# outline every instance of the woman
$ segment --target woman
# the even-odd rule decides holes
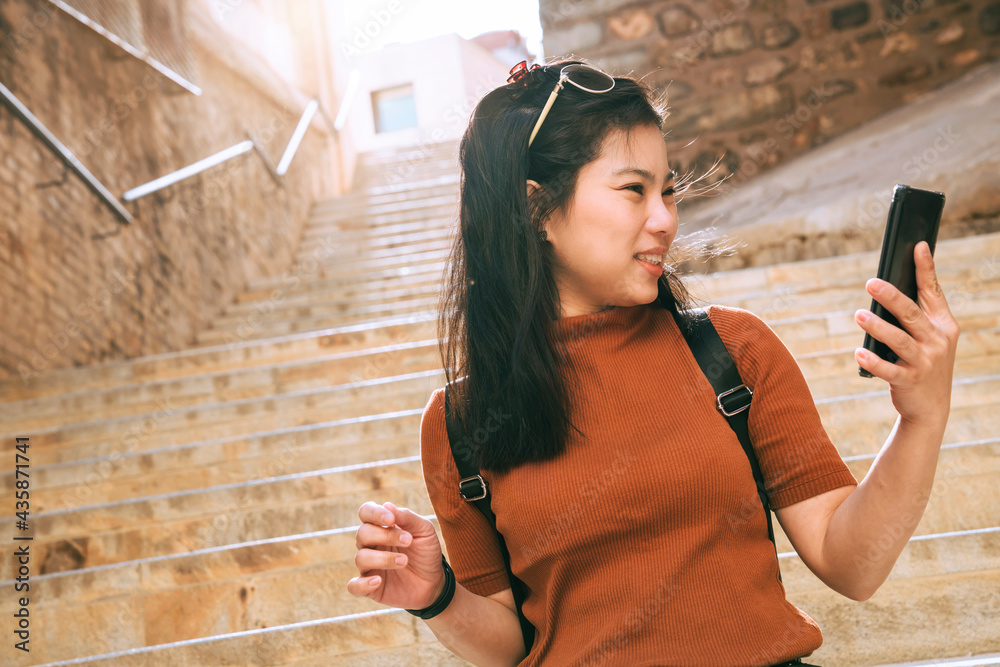
[[[715,395],[681,335],[687,324],[685,289],[665,261],[677,233],[676,186],[662,135],[664,112],[641,82],[583,70],[553,98],[565,61],[518,72],[479,102],[460,146],[462,182],[460,230],[453,249],[440,329],[447,379],[466,378],[449,389],[449,400],[477,445],[474,449],[515,574],[530,589],[522,610],[536,631],[528,654],[495,533],[483,515],[457,495],[458,475],[445,428],[443,388],[432,393],[421,422],[421,454],[425,479],[458,584],[452,594],[433,523],[409,510],[371,501],[360,507],[356,562],[360,574],[348,583],[349,592],[395,607],[425,611],[427,625],[450,651],[476,664],[776,665],[807,656],[822,643],[819,627],[786,599],[746,456],[715,404]],[[825,433],[803,377],[787,349],[761,320],[745,310],[715,306],[707,310],[747,386],[754,390],[748,425],[773,510],[801,559],[827,586],[854,600],[867,600],[884,581],[924,511],[946,423],[958,327],[939,288],[926,243],[916,248],[920,308],[890,285],[872,278],[866,289],[898,317],[905,331],[861,310],[855,315],[860,328],[890,345],[902,360],[895,365],[856,350],[857,364],[887,382],[899,419],[866,478],[858,485]]]

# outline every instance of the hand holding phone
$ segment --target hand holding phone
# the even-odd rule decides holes
[[[933,254],[945,198],[944,194],[897,184],[894,189],[882,245],[877,277],[892,284],[913,301],[917,301],[916,269],[914,259],[914,247],[921,241],[926,241]],[[899,358],[888,346],[866,333],[863,347],[890,363],[895,363]],[[873,299],[870,311],[894,326],[902,328],[896,317]],[[866,370],[859,366],[859,374],[863,377],[874,377]]]

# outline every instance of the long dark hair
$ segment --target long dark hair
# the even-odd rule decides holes
[[[518,82],[496,88],[480,99],[458,149],[462,175],[459,227],[446,271],[438,324],[439,346],[448,383],[462,377],[448,389],[449,401],[466,430],[470,452],[483,470],[502,472],[523,463],[551,459],[563,451],[571,424],[571,383],[563,376],[566,342],[556,335],[559,352],[554,347],[546,325],[560,316],[559,295],[554,276],[552,247],[537,237],[543,222],[554,211],[563,210],[572,198],[580,168],[599,157],[604,140],[613,129],[623,130],[628,140],[630,129],[651,124],[662,131],[667,109],[643,82],[629,77],[616,77],[612,91],[596,95],[565,84],[528,151],[528,137],[565,64],[584,61],[566,60],[531,70],[529,84]],[[680,279],[669,267],[660,279],[655,303],[669,311],[680,326],[688,326],[682,311],[690,299]],[[527,178],[541,184],[529,201],[526,189]]]

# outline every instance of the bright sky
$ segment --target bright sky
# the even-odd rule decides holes
[[[378,36],[378,41],[383,44],[394,42],[409,43],[452,32],[456,33],[465,38],[471,38],[483,33],[495,30],[514,29],[526,37],[528,50],[540,58],[542,31],[539,20],[538,0],[395,0],[398,11],[386,24]],[[385,17],[390,0],[345,0],[343,9],[348,24],[362,25],[380,16]]]

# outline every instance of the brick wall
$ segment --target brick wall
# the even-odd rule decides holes
[[[727,188],[826,141],[959,76],[976,65],[1000,57],[1000,2],[989,0],[724,0],[714,1],[540,0],[545,52],[551,58],[573,53],[610,72],[642,75],[659,90],[666,90],[671,109],[668,150],[673,166],[702,174],[722,155],[721,167],[706,183],[731,174]]]
[[[325,135],[313,125],[283,182],[277,185],[254,150],[185,182],[128,205],[137,220],[124,226],[76,176],[66,173],[59,162],[7,108],[0,104],[0,295],[6,316],[0,320],[0,376],[30,376],[44,370],[182,349],[252,279],[281,273],[289,267],[311,202],[334,182]],[[235,44],[192,42],[202,96],[193,96],[48,3],[29,0],[4,0],[0,5],[0,79],[115,195],[242,141],[252,132],[276,162],[296,123],[302,107],[229,67],[218,56],[232,57]]]

